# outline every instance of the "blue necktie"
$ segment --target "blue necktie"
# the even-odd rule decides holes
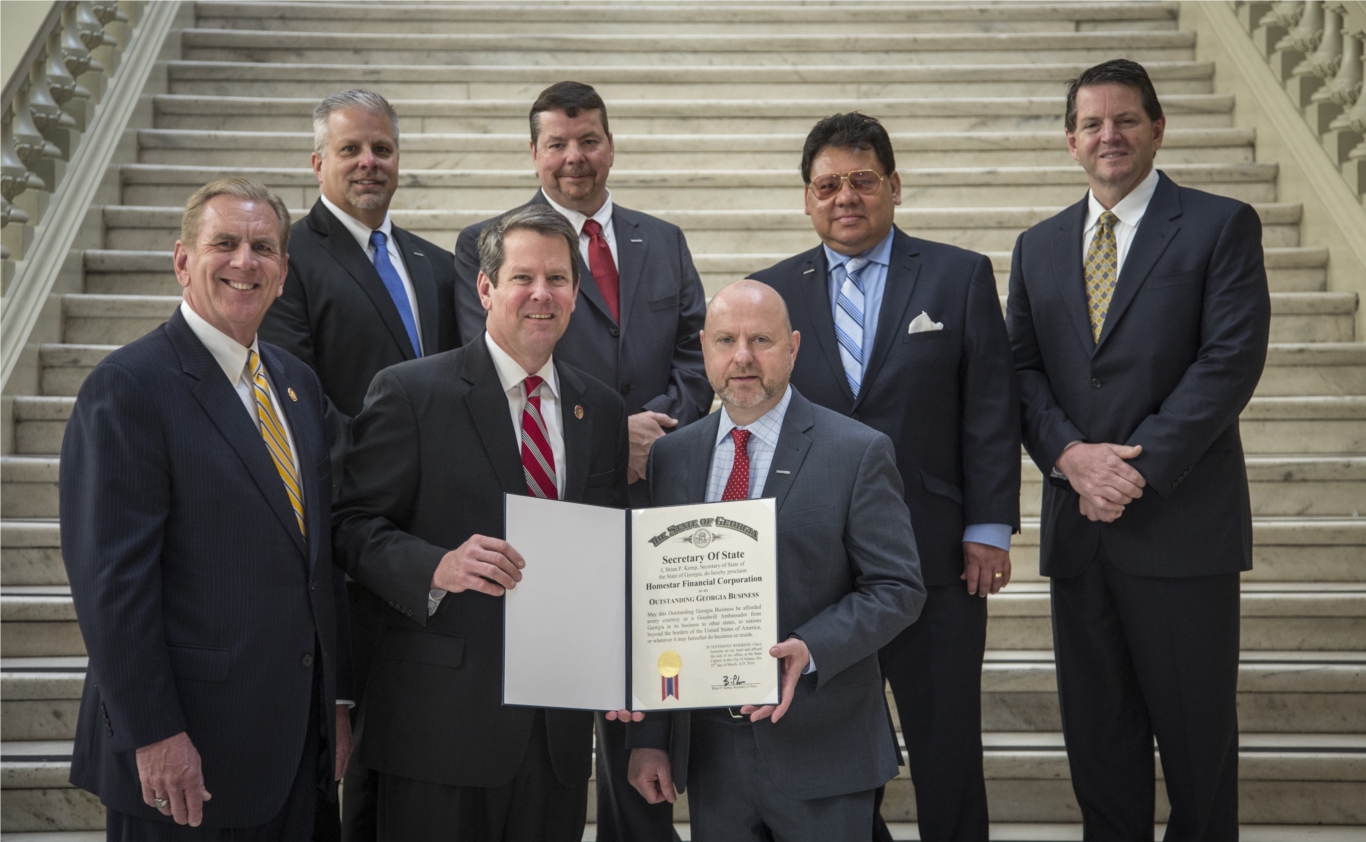
[[[841,360],[852,391],[856,398],[859,394],[863,370],[864,292],[858,272],[869,262],[866,258],[856,257],[846,262],[845,267],[847,276],[838,293],[835,311],[835,325]]]
[[[369,242],[375,252],[374,259],[375,267],[392,299],[404,325],[416,357],[423,357],[422,349],[418,339],[417,330],[414,316],[404,284],[391,262],[388,254],[385,234],[377,230],[372,231]]]

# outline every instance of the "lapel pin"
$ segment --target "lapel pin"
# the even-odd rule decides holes
[[[425,257],[425,255],[423,252],[417,251],[416,250],[413,252],[415,256]]]
[[[574,413],[576,418],[581,420],[584,416],[584,408],[580,405],[576,405],[574,408]]]
[[[292,401],[297,402],[298,398],[293,388],[291,387],[286,390],[291,400]]]
[[[774,473],[786,475],[790,475],[790,470],[776,469]]]
[[[815,272],[815,268],[811,268],[806,270],[801,274],[805,275],[806,274],[810,274]]]
[[[636,243],[643,243],[643,239],[631,239],[631,241],[629,242]]]

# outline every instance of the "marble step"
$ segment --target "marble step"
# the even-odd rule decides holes
[[[197,25],[203,28],[278,31],[409,33],[416,29],[434,33],[544,31],[552,21],[556,31],[567,33],[610,33],[661,30],[704,34],[744,32],[754,34],[819,33],[862,34],[873,24],[881,32],[1065,32],[1104,29],[1176,29],[1176,16],[1171,7],[1160,3],[994,4],[919,5],[906,3],[831,5],[736,3],[732,5],[596,5],[591,13],[568,4],[388,4],[373,6],[332,3],[270,3],[197,3]]]
[[[759,39],[744,33],[703,34],[674,32],[654,34],[666,26],[646,27],[655,32],[590,33],[558,33],[558,21],[546,21],[518,32],[431,34],[187,29],[181,33],[182,59],[197,61],[224,61],[381,64],[482,65],[582,65],[589,63],[623,65],[733,64],[737,65],[860,64],[880,62],[906,64],[1098,63],[1121,51],[1138,62],[1194,60],[1195,32],[1170,31],[975,33],[890,33],[880,29],[856,34],[773,34]]]
[[[853,100],[871,97],[1054,96],[1087,67],[1085,63],[1052,64],[928,65],[890,67],[885,65],[719,66],[598,65],[553,67],[379,65],[172,61],[167,64],[169,94],[203,96],[322,97],[338,90],[355,87],[372,89],[391,99],[521,99],[530,104],[544,87],[566,78],[592,83],[608,104],[610,113],[619,100],[667,98],[700,99],[840,97]],[[1213,64],[1209,62],[1156,62],[1145,65],[1160,96],[1212,93]]]
[[[615,167],[622,169],[797,169],[805,132],[761,134],[623,134],[614,129]],[[1005,162],[1015,166],[1076,166],[1068,154],[1062,131],[892,132],[891,139],[900,164],[923,168],[993,166]],[[314,146],[311,132],[267,132],[161,129],[138,130],[138,163],[200,167],[207,161],[226,167],[254,167],[264,160],[297,163],[307,162]],[[531,169],[527,133],[441,134],[411,132],[401,116],[401,166],[405,172],[421,169]],[[1237,128],[1169,129],[1159,156],[1159,165],[1251,163],[1254,159],[1254,130]],[[616,114],[609,99],[609,114]]]
[[[1351,735],[1283,734],[1244,734],[1240,739],[1240,819],[1251,824],[1356,824],[1366,820],[1366,737]],[[1001,732],[984,734],[984,761],[988,797],[993,817],[1002,822],[1078,822],[1080,818],[1072,791],[1060,732]],[[6,833],[48,830],[97,830],[103,827],[103,815],[97,799],[70,787],[66,780],[72,743],[60,741],[7,741],[0,745],[0,775],[6,800],[3,829]],[[904,822],[915,819],[914,790],[905,767],[888,785],[881,814],[889,821]],[[1156,768],[1157,820],[1164,821],[1168,812],[1160,765]],[[686,797],[675,808],[675,821],[687,821]],[[589,822],[595,819],[594,793],[591,780],[588,802]]]
[[[1248,652],[1239,668],[1239,728],[1245,733],[1366,733],[1366,653],[1358,652]],[[61,663],[81,658],[6,658],[0,670],[0,728],[9,740],[73,740],[86,667]],[[1061,730],[1052,651],[992,650],[988,652],[982,680],[982,727],[985,732]],[[901,725],[890,690],[887,695],[897,729]]]
[[[71,344],[124,344],[142,336],[164,321],[179,303],[180,296],[157,296],[73,294],[63,296],[64,340]],[[1273,293],[1272,298],[1271,342],[1344,342],[1353,340],[1356,293]]]
[[[1330,396],[1308,397],[1285,397],[1254,398],[1240,416],[1240,427],[1245,452],[1252,454],[1264,453],[1301,454],[1366,453],[1366,396]],[[58,454],[76,398],[63,396],[19,396],[14,398],[14,445],[16,455]]]
[[[147,251],[88,249],[84,251],[84,292],[95,294],[175,295],[181,290],[173,275],[171,251]],[[1325,289],[1328,250],[1323,248],[1267,248],[1264,253],[1271,292],[1319,292]],[[709,296],[727,284],[787,258],[788,254],[694,254],[693,259]],[[991,252],[986,255],[991,259],[999,293],[1007,293],[1011,256],[1010,252]]]
[[[802,208],[769,211],[661,210],[645,204],[636,208],[681,226],[694,253],[760,253],[789,255],[809,249],[819,243]],[[1010,252],[1021,231],[1058,213],[1065,205],[1006,208],[928,208],[903,205],[896,212],[897,225],[911,234],[983,252]],[[179,236],[183,207],[159,207],[108,205],[102,210],[107,250],[170,250]],[[392,213],[394,223],[451,250],[461,228],[507,211],[508,205],[480,209],[440,210],[399,210]],[[1263,246],[1267,248],[1299,247],[1302,206],[1296,203],[1254,203],[1263,224]],[[295,220],[307,214],[307,207],[289,210]]]
[[[695,99],[621,100],[608,106],[612,131],[643,134],[764,133],[806,133],[822,116],[851,109],[851,101],[845,98],[772,100],[763,98],[724,100]],[[1039,131],[1054,130],[1061,133],[1064,105],[1063,94],[1041,97],[871,98],[858,101],[857,108],[879,119],[889,132]],[[316,98],[211,97],[160,95],[153,99],[156,129],[296,132],[309,130]],[[399,100],[392,103],[401,117],[401,128],[422,133],[519,133],[527,130],[527,99],[495,100]],[[1162,104],[1170,126],[1182,129],[1231,128],[1233,97],[1227,94],[1168,96]]]
[[[1366,585],[1359,583],[1249,583],[1243,588],[1241,636],[1244,650],[1355,650],[1366,637]],[[0,593],[0,619],[4,629],[0,647],[3,657],[76,656],[85,652],[68,589],[57,586],[6,586]],[[987,646],[996,649],[1044,649],[1052,646],[1047,584],[1019,583],[989,600]]]
[[[1350,454],[1346,455],[1251,455],[1246,460],[1253,516],[1262,518],[1315,517],[1359,518],[1366,514],[1366,456]],[[1026,456],[1022,468],[1021,513],[1024,518],[1039,518],[1043,475]]]
[[[800,206],[804,185],[795,167],[770,170],[627,170],[615,166],[610,179],[613,199],[630,208],[648,204],[661,209],[780,210]],[[906,205],[944,207],[1014,207],[1033,204],[1066,204],[1087,193],[1086,173],[1076,165],[1046,167],[901,168],[902,200]],[[279,168],[130,164],[121,166],[122,202],[127,205],[182,205],[202,184],[227,175],[241,175],[265,183],[291,207],[311,206],[318,198],[319,184],[311,168]],[[539,188],[536,174],[526,166],[511,170],[402,170],[393,203],[395,209],[439,210],[448,207],[487,206],[514,207]],[[1240,164],[1173,164],[1164,170],[1178,183],[1248,202],[1270,202],[1276,199],[1277,164],[1244,163]]]

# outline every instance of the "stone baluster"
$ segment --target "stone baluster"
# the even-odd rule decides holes
[[[1341,165],[1346,161],[1353,147],[1362,142],[1363,137],[1359,129],[1352,128],[1354,121],[1366,120],[1366,98],[1361,96],[1366,68],[1363,62],[1366,45],[1362,33],[1349,33],[1344,27],[1342,61],[1339,71],[1332,80],[1315,94],[1314,99],[1321,119],[1330,111],[1334,114],[1323,127],[1322,136],[1323,143],[1334,163]]]
[[[25,192],[45,190],[46,186],[40,178],[30,171],[26,163],[19,154],[13,135],[13,108],[6,108],[0,121],[0,194],[5,199],[0,209],[0,227],[3,231],[3,243],[17,259],[22,259],[32,238],[31,215],[25,210],[14,203]]]
[[[1324,12],[1322,0],[1308,0],[1297,24],[1275,43],[1268,58],[1269,64],[1278,79],[1285,83],[1295,77],[1294,72],[1306,58],[1317,50],[1321,41],[1324,27]],[[1313,89],[1305,92],[1305,103]]]
[[[1353,40],[1346,36],[1343,26],[1343,11],[1340,3],[1326,3],[1324,11],[1325,27],[1319,48],[1295,69],[1297,75],[1313,77],[1309,85],[1314,87],[1307,102],[1302,105],[1307,120],[1316,134],[1323,134],[1331,121],[1341,113],[1342,107],[1332,98],[1332,81],[1336,78],[1344,63],[1345,41]]]
[[[1312,44],[1314,48],[1303,51],[1303,56],[1291,70],[1290,78],[1285,80],[1286,89],[1295,105],[1302,110],[1308,106],[1314,93],[1324,84],[1324,71],[1331,68],[1330,76],[1335,73],[1337,64],[1340,60],[1341,44],[1339,14],[1331,4],[1320,2],[1307,7],[1301,27],[1312,17],[1317,17],[1319,28],[1312,36],[1299,28],[1282,40],[1297,52],[1299,47]]]
[[[1256,2],[1243,3],[1238,9],[1238,17],[1248,31],[1261,54],[1269,59],[1275,51],[1277,45],[1298,23],[1303,14],[1305,5],[1303,0],[1282,0],[1276,3]]]

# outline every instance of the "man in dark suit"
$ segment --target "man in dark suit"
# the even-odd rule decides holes
[[[789,305],[794,325],[812,346],[797,360],[791,381],[811,401],[865,423],[892,438],[920,553],[928,595],[921,617],[881,651],[882,666],[896,698],[914,782],[921,837],[926,840],[987,838],[988,816],[982,760],[980,688],[986,633],[986,597],[1010,582],[1010,534],[1018,530],[1020,457],[1018,401],[1009,346],[989,260],[983,255],[906,235],[892,224],[901,186],[889,137],[876,119],[852,112],[820,120],[806,139],[801,165],[806,209],[823,244],[751,276],[776,288]],[[876,820],[879,838],[890,838],[879,816]]]
[[[297,356],[316,371],[328,399],[328,421],[335,434],[332,456],[334,482],[340,484],[351,419],[359,412],[371,380],[384,367],[460,346],[453,299],[455,279],[452,254],[392,224],[389,210],[399,176],[399,120],[384,97],[364,90],[347,90],[324,98],[314,110],[315,149],[311,162],[320,185],[320,197],[307,217],[294,224],[286,291],[271,308],[261,328],[262,337]],[[374,595],[351,582],[348,588],[354,642],[352,656],[357,692],[363,691],[374,652],[382,604]],[[345,782],[346,838],[361,840],[373,839],[374,783],[363,764],[352,764]],[[320,814],[316,839],[338,839],[338,817]]]
[[[651,445],[668,431],[691,423],[709,412],[713,394],[707,383],[697,337],[704,318],[705,295],[682,232],[676,225],[615,204],[606,185],[615,154],[605,105],[592,86],[566,80],[542,91],[530,110],[530,151],[542,186],[530,203],[551,206],[571,222],[579,236],[580,305],[556,350],[557,356],[619,390],[626,404],[631,442],[628,476],[631,506],[646,506],[645,465]],[[622,726],[598,721],[598,839],[602,842],[665,842],[674,838],[670,806],[644,804],[626,780],[626,754]],[[476,244],[486,222],[462,230],[456,248],[457,285],[456,300],[462,335],[473,336],[483,329],[485,315],[476,288],[479,261]]]
[[[694,840],[789,840],[868,839],[872,830],[874,790],[896,774],[898,751],[885,704],[877,650],[915,620],[925,599],[915,542],[890,439],[878,432],[807,400],[788,384],[802,335],[793,331],[783,301],[771,287],[742,280],[717,293],[710,304],[702,340],[709,380],[722,399],[723,410],[655,444],[648,477],[655,506],[775,497],[778,527],[779,639],[769,653],[782,661],[780,704],[648,716],[631,727],[631,781],[649,801],[673,801],[675,788],[687,787]]]
[[[71,782],[98,795],[106,807],[110,840],[307,839],[313,828],[316,800],[335,802],[335,786],[350,753],[349,717],[337,698],[351,694],[342,573],[331,564],[329,466],[321,386],[306,365],[256,338],[260,321],[281,290],[287,258],[289,216],[282,201],[260,185],[244,179],[227,179],[201,187],[188,202],[173,260],[185,300],[166,324],[106,357],[86,378],[67,428],[61,455],[61,519],[63,554],[89,661],[72,760]]]
[[[1160,750],[1171,809],[1166,839],[1237,839],[1238,746],[1235,702],[1239,647],[1239,572],[1251,568],[1251,507],[1238,421],[1261,375],[1268,344],[1270,310],[1258,215],[1245,203],[1178,186],[1152,166],[1165,128],[1160,102],[1142,66],[1117,59],[1087,70],[1070,86],[1065,122],[1069,150],[1086,171],[1091,190],[1082,201],[1019,236],[1012,259],[1008,319],[1020,385],[1026,448],[1045,476],[1041,516],[1041,570],[1050,577],[1057,675],[1071,775],[1087,838],[1151,839],[1154,831],[1154,735]]]
[[[338,556],[353,577],[387,602],[380,642],[360,716],[366,735],[357,748],[363,762],[378,774],[378,839],[431,839],[580,840],[585,822],[593,720],[591,713],[501,706],[503,593],[525,575],[536,576],[503,536],[503,494],[533,495],[613,507],[626,506],[626,419],[620,395],[552,354],[576,306],[577,234],[562,216],[544,205],[532,205],[510,212],[486,228],[480,240],[480,296],[489,313],[486,330],[463,348],[390,367],[377,376],[354,427],[354,441],[334,519]]]

